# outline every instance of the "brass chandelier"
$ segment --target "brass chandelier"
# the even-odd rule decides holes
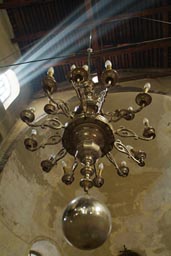
[[[115,86],[118,80],[118,74],[116,70],[112,69],[112,64],[108,59],[105,64],[105,69],[102,73],[99,79],[102,86],[101,91],[97,90],[95,84],[92,80],[90,74],[90,65],[81,67],[72,66],[68,75],[68,79],[76,93],[79,103],[72,111],[68,104],[61,99],[54,100],[53,95],[57,87],[54,75],[54,69],[50,67],[42,82],[44,91],[48,99],[48,103],[44,106],[44,110],[47,115],[44,121],[34,122],[35,118],[34,109],[30,108],[22,111],[20,115],[21,119],[32,129],[31,135],[24,140],[24,144],[27,150],[32,152],[49,145],[54,145],[61,144],[61,149],[55,155],[51,155],[48,159],[42,161],[41,166],[43,171],[48,172],[57,164],[59,160],[63,159],[67,153],[73,156],[73,163],[71,167],[66,166],[65,162],[62,160],[64,174],[61,180],[67,185],[71,184],[74,180],[75,171],[79,163],[83,166],[80,170],[82,177],[80,181],[80,185],[86,192],[94,186],[100,188],[104,183],[104,179],[102,173],[104,166],[102,162],[97,161],[104,156],[113,164],[119,176],[126,177],[129,173],[129,169],[126,162],[117,163],[111,151],[114,149],[126,155],[140,166],[145,166],[146,153],[141,150],[135,150],[132,146],[124,144],[118,137],[124,138],[129,137],[141,140],[149,141],[155,138],[155,130],[149,123],[148,118],[143,120],[144,128],[142,136],[138,135],[132,130],[122,126],[117,129],[113,128],[111,124],[123,119],[130,121],[134,119],[135,115],[152,102],[152,97],[149,95],[150,83],[145,84],[143,92],[137,94],[135,101],[138,107],[134,110],[131,106],[126,109],[119,109],[109,112],[104,112],[103,107],[109,91],[111,87]],[[38,143],[36,128],[44,129],[45,133],[47,128],[51,129],[53,134],[46,139],[46,142]],[[61,114],[69,119],[65,124],[60,119]],[[89,55],[92,49],[88,49]]]

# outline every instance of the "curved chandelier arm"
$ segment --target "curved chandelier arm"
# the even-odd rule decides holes
[[[115,159],[111,153],[112,152],[108,152],[106,155],[107,159],[112,163],[117,171],[117,174],[122,177],[124,177],[128,176],[129,172],[129,168],[127,166],[126,162],[122,161],[119,167],[119,165],[118,165]]]
[[[123,144],[120,140],[116,140],[114,143],[114,147],[120,152],[126,154],[128,157],[132,159],[139,164],[140,164],[140,160],[136,158],[135,157],[133,153],[132,151],[131,153],[131,148],[130,148]]]
[[[71,80],[71,82],[72,86],[76,93],[76,95],[80,102],[81,106],[85,109],[86,108],[85,103],[85,95],[81,93],[80,86],[81,88],[81,83],[78,87],[78,85],[74,83],[75,82]]]
[[[134,114],[139,113],[142,109],[146,108],[145,107],[144,103],[143,105],[139,106],[139,108],[135,109],[132,110]],[[131,107],[130,106],[130,108],[131,108]]]
[[[103,114],[108,117],[109,117],[109,122],[116,122],[122,119],[128,120],[129,121],[134,119],[136,113],[140,112],[145,106],[146,105],[143,105],[138,108],[134,110],[132,107],[130,107],[127,109],[118,109],[112,112],[107,112]]]
[[[70,109],[68,104],[62,100],[61,99],[57,99],[55,100],[52,98],[50,93],[48,92],[46,92],[46,94],[50,101],[51,102],[56,105],[57,109],[57,114],[60,109],[62,111],[62,115],[63,114],[67,117],[73,118],[73,115]]]
[[[67,152],[63,147],[61,150],[60,149],[56,155],[51,155],[50,158],[45,160],[41,161],[41,166],[43,171],[47,173],[51,171],[51,169],[55,166],[53,165],[57,165],[57,162],[64,157],[67,153]]]
[[[97,100],[97,104],[98,108],[97,113],[100,113],[102,109],[103,105],[105,101],[106,96],[107,98],[108,88],[104,89],[106,90],[101,91]]]
[[[153,134],[149,137],[144,137],[137,135],[134,131],[123,126],[120,127],[114,131],[114,135],[115,134],[121,137],[132,137],[137,140],[139,139],[142,140],[149,141],[154,139],[154,135]]]
[[[36,135],[34,134],[32,135],[31,136],[31,137],[26,138],[24,141],[25,148],[30,151],[32,151],[30,152],[36,151],[41,148],[44,148],[49,145],[56,145],[60,143],[62,139],[60,135],[59,134],[53,135],[47,138],[46,142],[44,143],[39,144],[36,138]]]
[[[56,145],[60,143],[62,138],[61,137],[58,133],[57,135],[53,135],[49,137],[48,137],[47,141],[42,145],[45,145],[40,147],[44,147],[48,145]]]
[[[78,165],[78,161],[75,159],[71,168],[71,173],[72,171],[73,175]]]
[[[34,123],[26,122],[26,124],[30,127],[35,128],[39,128],[39,127],[43,129],[48,128],[54,129],[55,130],[59,130],[65,127],[58,118],[49,118],[47,119],[41,123],[40,124],[38,123]]]
[[[105,116],[109,118],[109,122],[116,122],[123,118],[124,118],[125,112],[127,110],[121,110],[124,111],[124,115],[122,111],[122,114],[120,110],[116,110],[113,112],[108,112],[104,113],[104,117]]]
[[[62,182],[66,184],[67,185],[69,185],[73,183],[74,179],[74,173],[78,165],[78,162],[76,158],[77,152],[76,153],[74,159],[74,161],[71,167],[72,168],[68,168],[66,163],[64,162],[66,161],[62,161],[63,169],[64,173],[62,177]]]
[[[81,101],[82,97],[79,87],[78,88],[72,80],[71,81],[72,86],[76,93],[78,99],[82,102],[82,99]]]
[[[59,119],[55,117],[56,118],[50,118],[46,119],[46,120],[42,126],[41,127],[41,128],[45,128],[48,127],[52,129],[59,130],[64,128],[65,127],[63,123],[62,125],[62,123]]]
[[[119,171],[119,167],[115,159],[111,153],[112,152],[108,152],[106,155],[107,159],[113,164],[117,171]]]
[[[78,165],[77,157],[78,153],[78,152],[77,150],[74,157],[74,161],[71,168],[71,172],[74,176],[74,173]]]
[[[56,165],[58,161],[62,159],[66,156],[67,152],[65,148],[62,148],[62,149],[58,151],[58,152],[55,156],[53,163],[55,165]]]

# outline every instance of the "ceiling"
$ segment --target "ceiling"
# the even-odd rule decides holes
[[[47,0],[43,1],[39,0],[5,0],[0,5],[0,9],[6,9],[13,29],[14,35],[11,41],[18,44],[22,55],[42,40],[48,39],[42,43],[47,43],[45,49],[41,54],[34,57],[30,60],[50,59],[39,63],[38,69],[43,69],[52,64],[55,66],[55,75],[58,82],[66,81],[66,75],[72,63],[81,66],[87,63],[87,48],[92,46],[93,50],[91,58],[91,72],[100,74],[103,69],[105,60],[109,59],[113,62],[113,67],[119,71],[120,75],[120,81],[124,81],[147,77],[156,77],[169,75],[171,66],[171,27],[169,23],[171,20],[171,0],[145,0],[141,1],[129,0],[118,1],[78,0],[69,1]],[[27,55],[24,61],[27,61],[32,57]],[[89,38],[91,32],[92,38],[91,44]],[[52,40],[56,42],[51,48]],[[30,63],[34,66],[36,63]]]
[[[106,101],[107,109],[126,108],[134,101],[135,93],[129,91],[140,90],[144,83],[150,80],[157,95],[153,94],[153,104],[142,111],[133,122],[120,122],[118,126],[124,124],[141,133],[142,127],[142,119],[147,116],[156,130],[157,136],[155,140],[147,143],[134,141],[127,141],[132,145],[146,151],[148,156],[145,168],[141,168],[130,162],[130,176],[125,179],[118,177],[113,167],[105,160],[105,169],[104,174],[105,184],[102,189],[92,189],[91,194],[106,204],[111,212],[113,228],[110,237],[104,245],[96,250],[86,252],[78,250],[68,245],[63,236],[61,226],[61,218],[64,208],[71,199],[83,193],[79,186],[79,180],[78,176],[72,186],[68,187],[61,183],[62,168],[61,163],[48,174],[41,172],[40,161],[50,155],[48,148],[32,154],[24,149],[23,140],[28,132],[23,124],[15,117],[17,121],[6,136],[5,140],[1,147],[1,152],[5,151],[6,157],[4,162],[0,159],[0,233],[0,249],[4,256],[14,256],[27,255],[31,248],[40,252],[43,247],[48,247],[52,255],[71,256],[76,254],[89,256],[100,255],[116,256],[122,250],[124,245],[143,256],[171,256],[171,227],[170,222],[171,212],[170,159],[171,149],[169,141],[171,132],[170,128],[171,104],[170,95],[171,47],[171,0],[118,1],[76,0],[71,1],[45,0],[8,0],[0,2],[0,9],[6,10],[13,29],[13,36],[10,40],[14,45],[18,44],[22,57],[16,62],[20,70],[21,62],[29,62],[24,71],[28,77],[36,71],[29,81],[34,90],[40,91],[41,83],[38,83],[44,72],[52,64],[55,68],[55,77],[61,90],[57,91],[57,96],[73,105],[76,101],[73,91],[62,91],[66,82],[66,75],[73,63],[82,67],[87,61],[87,47],[93,47],[90,65],[92,74],[100,74],[104,68],[105,59],[110,59],[120,75],[120,82],[124,82],[125,88],[122,93],[118,93],[121,87],[111,93]],[[38,119],[42,117],[43,106],[46,102],[45,98],[30,99],[30,105],[36,107]],[[118,161],[123,160],[119,153],[115,153]],[[36,244],[39,240],[44,241],[42,247]],[[9,111],[8,115],[7,126],[11,117]],[[49,256],[47,251],[41,256]],[[90,32],[93,39],[90,45]],[[17,108],[22,109],[22,103]],[[70,158],[66,158],[69,164]],[[48,241],[52,243],[50,248]]]

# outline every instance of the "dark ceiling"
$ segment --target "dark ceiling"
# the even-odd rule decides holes
[[[91,46],[93,50],[91,61],[91,71],[99,73],[102,71],[105,60],[109,58],[112,62],[114,67],[121,73],[120,81],[123,81],[145,77],[153,77],[170,75],[171,63],[171,0],[142,0],[144,1],[124,0],[120,1],[76,0],[69,1],[65,0],[4,0],[0,7],[7,10],[14,32],[14,36],[11,40],[19,45],[22,55],[53,29],[63,22],[58,33],[61,33],[65,28],[71,24],[71,20],[64,23],[69,16],[79,7],[79,11],[76,12],[72,22],[77,19],[79,24],[79,17],[86,16],[85,20],[78,25],[77,29],[68,34],[60,41],[60,45],[56,45],[52,48],[48,49],[46,53],[46,59],[49,53],[55,59],[56,56],[55,70],[56,78],[58,82],[64,81],[70,66],[74,63],[79,66],[84,65],[87,61],[87,49],[89,46],[89,36],[91,31],[92,39]],[[51,53],[63,43],[68,47],[73,44],[73,38],[75,38],[74,43],[78,47],[61,59],[60,54],[54,55]],[[55,30],[51,33],[51,37],[55,36]],[[99,8],[100,4],[104,7]]]

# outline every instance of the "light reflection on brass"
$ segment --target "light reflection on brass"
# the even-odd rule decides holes
[[[94,249],[102,245],[106,240],[111,230],[111,218],[110,213],[106,206],[92,197],[87,195],[80,197],[76,198],[69,203],[64,212],[62,221],[64,234],[68,242],[72,245],[80,249],[85,250],[89,250]]]

